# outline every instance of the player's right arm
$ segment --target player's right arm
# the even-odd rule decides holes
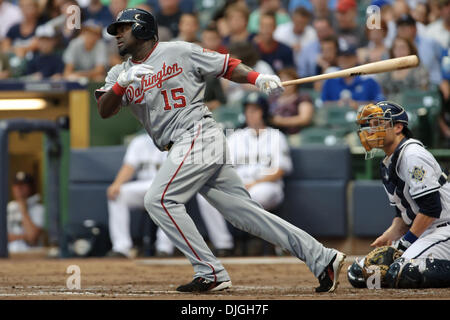
[[[401,238],[409,229],[408,227],[400,217],[395,217],[390,227],[380,236],[371,244],[371,246],[378,247],[386,245],[390,245],[395,241]]]
[[[119,65],[114,67],[109,71],[105,81],[105,86],[96,91],[95,93],[97,101],[98,112],[102,118],[108,118],[114,115],[119,111],[121,106],[123,103],[123,97],[128,86],[134,82],[139,82],[141,78],[145,75],[153,73],[153,67],[145,64],[140,64],[132,67],[127,70],[123,69],[123,65]]]

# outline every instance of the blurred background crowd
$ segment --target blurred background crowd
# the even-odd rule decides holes
[[[355,112],[360,105],[387,99],[391,99],[404,104],[411,114],[413,132],[416,125],[424,142],[433,147],[448,147],[450,143],[450,110],[449,106],[450,86],[450,0],[211,0],[0,0],[0,82],[21,79],[28,81],[48,79],[55,80],[103,82],[108,69],[124,60],[118,54],[115,38],[106,33],[106,28],[115,18],[120,11],[128,7],[138,7],[152,12],[158,21],[160,41],[187,41],[197,43],[205,48],[229,54],[262,73],[278,74],[282,81],[321,74],[372,62],[414,54],[419,55],[420,67],[376,75],[334,79],[300,86],[288,86],[282,96],[270,101],[271,125],[287,133],[290,145],[297,146],[309,140],[322,139],[327,145],[342,141],[356,146],[358,142],[351,133]],[[242,101],[248,92],[257,89],[253,86],[236,84],[223,79],[208,79],[205,97],[208,106],[225,127],[236,127],[242,124]],[[81,14],[78,22],[77,9]]]

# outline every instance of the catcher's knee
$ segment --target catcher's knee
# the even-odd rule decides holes
[[[385,281],[388,288],[419,288],[422,281],[422,276],[418,266],[412,263],[408,260],[404,258],[399,258],[390,265],[385,277]]]
[[[399,258],[390,266],[385,278],[390,288],[401,288],[405,289],[410,288],[412,289],[417,288],[433,288],[450,287],[450,261],[430,258],[414,259],[409,260],[404,258]]]

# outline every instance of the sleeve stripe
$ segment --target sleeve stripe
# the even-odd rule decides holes
[[[423,192],[413,195],[411,195],[411,198],[414,199],[418,198],[425,195],[433,192],[439,189],[441,187],[439,186],[437,187],[436,187],[432,189],[427,190]]]
[[[227,67],[228,66],[229,54],[226,54],[225,57],[223,67],[221,72],[218,76],[217,74],[217,78],[221,77],[226,73]]]

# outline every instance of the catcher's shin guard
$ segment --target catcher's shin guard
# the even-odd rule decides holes
[[[400,258],[395,261],[389,268],[385,279],[388,283],[389,287],[394,288],[439,288],[450,287],[450,261],[446,260],[427,258],[407,260]]]

